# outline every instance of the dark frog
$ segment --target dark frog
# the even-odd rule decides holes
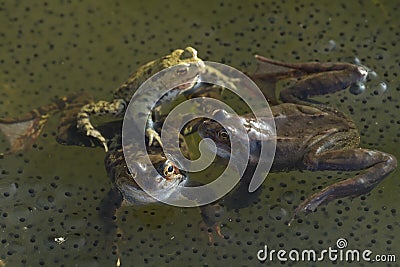
[[[119,136],[112,140],[109,151],[106,155],[105,162],[105,166],[111,180],[121,194],[124,204],[139,205],[151,203],[166,199],[174,193],[179,192],[179,187],[184,185],[187,180],[186,173],[180,169],[173,161],[167,159],[160,146],[148,147],[147,153],[143,153],[138,149],[135,148],[133,143],[129,151],[124,154],[121,137]],[[137,180],[145,185],[146,189],[150,190],[149,194],[144,191],[137,182]],[[149,157],[152,166],[145,164],[145,157]],[[127,162],[131,162],[128,169]]]
[[[333,184],[314,194],[301,203],[297,209],[295,214],[301,211],[313,211],[320,205],[339,198],[366,194],[396,168],[397,164],[396,158],[390,154],[375,150],[360,147],[360,137],[355,124],[352,119],[342,112],[331,107],[311,101],[307,97],[343,90],[353,83],[364,81],[367,75],[366,69],[361,66],[343,63],[319,63],[315,62],[294,64],[278,62],[258,56],[261,61],[281,69],[278,72],[254,75],[252,78],[261,85],[261,89],[274,105],[271,109],[276,127],[276,150],[271,171],[276,172],[298,169],[315,171],[320,170],[363,171],[353,177]],[[213,114],[220,120],[226,122],[223,127],[213,119],[205,120],[199,127],[199,133],[202,138],[211,138],[217,146],[217,154],[223,157],[229,157],[231,149],[231,135],[235,135],[236,129],[229,126],[229,120],[232,116],[225,111],[219,110]],[[249,139],[250,156],[248,161],[249,165],[261,164],[264,160],[259,157],[260,145],[271,140],[270,125],[265,125],[271,122],[271,118],[262,118],[258,121],[251,113],[240,117],[241,122],[249,133],[245,136],[235,136],[240,139]],[[284,102],[293,102],[277,104],[275,97],[276,82],[289,77],[302,78],[290,88],[283,89],[280,93],[280,99]]]
[[[187,173],[181,169],[179,163],[168,159],[160,146],[147,146],[145,151],[138,150],[138,142],[134,140],[130,143],[129,147],[123,147],[121,136],[115,136],[110,143],[110,149],[107,153],[105,159],[105,165],[108,175],[114,186],[103,201],[100,212],[105,222],[105,227],[114,226],[114,222],[109,220],[115,217],[116,211],[122,206],[132,206],[145,205],[162,201],[175,197],[182,198],[188,197],[181,193],[183,187],[198,186],[202,184],[190,180]],[[200,207],[200,213],[204,222],[208,229],[215,229],[221,236],[216,217],[221,213],[221,207],[217,204],[210,204]],[[190,154],[183,136],[180,136],[179,141],[180,149],[185,157],[190,158]],[[148,157],[149,161],[144,158]],[[146,191],[141,187],[145,187]],[[212,236],[209,235],[211,241]]]

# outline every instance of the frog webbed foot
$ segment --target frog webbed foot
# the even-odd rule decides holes
[[[206,227],[209,242],[212,244],[215,242],[214,235],[214,231],[218,237],[223,239],[227,238],[222,234],[220,224],[221,217],[223,214],[225,210],[223,206],[219,204],[211,204],[213,205],[208,205],[200,207],[202,219],[203,219],[203,224],[205,224],[205,229]]]
[[[46,123],[49,116],[45,115],[35,114],[32,112],[31,118],[13,119],[0,119],[0,130],[6,137],[10,144],[10,153],[17,153],[15,152],[26,150],[31,147],[33,143],[37,140],[43,128]]]
[[[216,242],[215,239],[215,234],[213,233],[216,233],[217,237],[221,239],[226,239],[226,237],[222,234],[221,229],[222,228],[218,225],[215,225],[207,227],[207,231],[208,241],[210,244],[214,244]]]

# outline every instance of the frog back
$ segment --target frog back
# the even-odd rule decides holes
[[[123,99],[127,102],[129,102],[131,98],[140,86],[148,79],[157,73],[167,68],[181,64],[188,63],[193,63],[202,62],[202,60],[197,57],[197,52],[194,48],[190,47],[186,47],[185,49],[176,49],[170,54],[155,60],[149,62],[145,64],[140,67],[132,74],[130,76],[125,83],[115,90],[114,97],[116,99]]]
[[[286,170],[298,168],[297,164],[301,164],[304,155],[310,151],[313,147],[318,147],[322,142],[329,143],[331,138],[339,133],[354,139],[351,143],[359,143],[358,132],[353,121],[343,113],[332,108],[328,107],[307,106],[289,103],[285,103],[277,106],[272,106],[271,110],[273,114],[276,127],[277,140],[276,151],[273,169],[278,170]]]

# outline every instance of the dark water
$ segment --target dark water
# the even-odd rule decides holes
[[[0,117],[17,116],[36,107],[49,103],[54,96],[82,90],[88,91],[98,99],[110,99],[112,90],[120,85],[137,66],[179,48],[190,45],[196,48],[203,59],[225,63],[247,71],[255,68],[253,57],[255,53],[287,61],[352,61],[356,58],[378,74],[367,83],[367,91],[356,97],[347,91],[324,99],[352,116],[360,130],[362,146],[391,153],[399,159],[400,87],[398,75],[400,60],[397,45],[400,39],[398,8],[396,1],[296,1],[228,2],[152,1],[70,1],[50,2],[5,1],[0,3]],[[119,225],[126,239],[118,243],[124,266],[166,266],[171,265],[204,266],[228,265],[237,266],[280,265],[279,260],[261,263],[257,258],[257,251],[267,245],[270,250],[312,249],[319,251],[335,246],[338,238],[346,238],[348,249],[371,250],[374,254],[394,254],[400,258],[399,235],[399,172],[395,171],[366,196],[336,201],[310,215],[302,216],[289,227],[285,223],[301,199],[335,181],[351,177],[354,173],[320,172],[295,172],[270,174],[254,204],[242,209],[228,211],[223,222],[223,232],[228,238],[210,246],[207,235],[201,231],[201,220],[196,209],[181,209],[156,205],[138,208],[125,208],[119,216]],[[58,145],[54,138],[58,118],[54,117],[47,124],[41,137],[29,152],[0,158],[0,259],[8,266],[112,266],[115,262],[111,241],[98,230],[101,224],[96,211],[111,185],[103,167],[104,153],[101,148],[87,149]],[[0,136],[0,151],[5,151],[9,144]],[[287,265],[307,265],[288,260]],[[357,266],[369,264],[362,261],[351,264]],[[381,85],[381,81],[388,85],[385,91]],[[347,262],[336,261],[341,266]],[[56,238],[65,238],[57,243]]]

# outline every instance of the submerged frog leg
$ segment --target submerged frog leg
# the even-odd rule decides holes
[[[289,88],[283,89],[280,93],[280,99],[284,102],[303,104],[308,104],[312,101],[308,98],[311,96],[322,95],[343,90],[355,83],[359,83],[364,81],[369,73],[365,67],[347,63],[322,63],[318,62],[298,63],[288,63],[277,61],[260,56],[255,56],[259,61],[282,68],[284,68],[280,71],[263,74],[261,72],[253,77],[276,82],[288,78],[302,78]]]
[[[215,202],[210,204],[199,206],[200,212],[202,219],[202,225],[205,225],[207,232],[209,242],[212,244],[214,243],[213,230],[215,231],[220,238],[224,239],[226,237],[222,233],[219,225],[223,215],[225,211],[225,207],[221,204]],[[205,185],[199,181],[189,180],[184,186],[191,187],[195,187]],[[210,196],[214,197],[214,192],[208,192]],[[182,152],[189,152],[184,149]]]
[[[28,149],[38,138],[50,115],[54,114],[62,110],[69,108],[70,104],[74,102],[78,98],[85,94],[83,93],[72,93],[64,97],[55,98],[50,104],[39,107],[18,118],[4,118],[0,119],[0,129],[6,136],[10,144],[10,152],[13,153]]]
[[[154,140],[156,140],[162,148],[162,143],[161,138],[157,131],[154,128],[154,123],[150,115],[147,119],[146,128],[146,136],[147,136],[149,141],[148,142],[148,146],[152,146]]]
[[[352,171],[363,170],[363,172],[351,178],[333,184],[314,194],[301,203],[295,211],[295,216],[300,212],[313,212],[320,204],[325,204],[333,200],[345,197],[353,197],[368,193],[380,182],[395,169],[397,165],[397,161],[395,157],[386,153],[374,150],[359,148],[350,148],[343,150],[329,151],[318,154],[310,155],[306,156],[306,166],[312,170],[333,170]]]
[[[88,136],[90,136],[100,141],[104,147],[105,151],[108,151],[106,140],[100,132],[96,130],[90,121],[90,115],[101,115],[108,114],[119,115],[125,110],[126,106],[126,102],[122,99],[117,99],[112,102],[103,101],[99,101],[95,103],[91,103],[83,106],[77,116],[77,128],[81,130]]]
[[[10,152],[14,153],[28,149],[36,141],[47,121],[49,117],[46,113],[46,115],[35,114],[37,115],[33,117],[28,119],[0,119],[0,130],[7,138],[10,144]]]
[[[204,223],[207,229],[208,239],[211,244],[214,243],[213,229],[216,232],[217,236],[225,240],[225,236],[224,236],[221,231],[221,227],[219,226],[222,215],[223,214],[225,210],[223,206],[219,204],[207,204],[209,205],[201,206],[200,208],[200,212]]]
[[[107,239],[107,243],[111,245],[112,249],[112,253],[116,256],[116,266],[121,266],[121,254],[118,246],[118,242],[123,235],[120,230],[116,223],[116,216],[118,210],[121,206],[123,202],[123,198],[120,192],[115,188],[111,188],[106,197],[102,200],[98,209],[99,215],[103,224],[101,228],[102,232],[106,235]]]
[[[86,93],[83,93],[78,97],[65,108],[61,112],[58,126],[57,131],[57,142],[64,145],[75,145],[89,147],[94,147],[99,145],[99,143],[92,139],[85,136],[82,132],[77,129],[77,115],[83,106],[92,102],[93,102],[92,96]]]

